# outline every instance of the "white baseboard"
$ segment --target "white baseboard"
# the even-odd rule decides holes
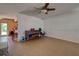
[[[69,38],[65,38],[57,36],[45,35],[48,37],[55,38],[67,41],[77,43],[79,44],[79,39],[75,40],[76,39],[72,40],[74,39],[70,40]]]

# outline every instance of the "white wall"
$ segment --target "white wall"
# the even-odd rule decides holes
[[[19,14],[17,15],[18,23],[18,30],[19,34],[18,32],[19,36],[19,39],[18,37],[19,41],[24,34],[24,31],[27,30],[31,29],[32,28],[39,29],[40,28],[44,29],[44,25],[43,20],[40,19],[35,17],[25,15]]]
[[[49,18],[44,20],[45,25],[45,29],[47,33],[45,34],[48,36],[57,38],[70,41],[74,42],[79,43],[79,9],[77,10],[76,10],[70,13],[59,16]]]

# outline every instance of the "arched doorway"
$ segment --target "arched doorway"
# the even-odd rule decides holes
[[[0,36],[4,36],[9,35],[9,32],[14,29],[17,30],[18,24],[17,20],[16,22],[15,19],[14,19],[2,18],[4,19],[0,19]]]

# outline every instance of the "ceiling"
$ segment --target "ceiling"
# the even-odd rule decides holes
[[[0,14],[18,14],[16,13],[21,12],[25,10],[28,11],[28,10],[32,10],[32,6],[33,7],[37,5],[39,6],[40,4],[27,3],[0,3]]]
[[[0,15],[16,15],[18,13],[25,14],[37,17],[46,17],[53,16],[61,14],[66,13],[71,11],[79,6],[79,4],[75,3],[50,3],[49,7],[51,8],[54,7],[56,8],[56,11],[52,11],[48,13],[48,15],[43,14],[39,14],[38,12],[39,11],[35,9],[35,7],[39,7],[38,8],[44,5],[43,3],[0,3]]]

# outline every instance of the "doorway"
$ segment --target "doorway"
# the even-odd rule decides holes
[[[7,23],[0,23],[0,33],[1,31],[0,35],[3,36],[8,35],[8,27]]]

